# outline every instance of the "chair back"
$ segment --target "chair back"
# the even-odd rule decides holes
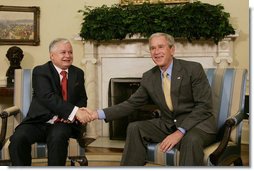
[[[213,103],[213,112],[216,118],[217,122],[216,126],[218,131],[218,141],[222,138],[222,135],[225,121],[229,118],[241,113],[241,118],[238,118],[240,123],[231,131],[229,142],[232,148],[227,149],[224,156],[232,156],[236,157],[240,155],[241,151],[241,137],[242,123],[244,108],[244,102],[246,89],[247,69],[225,68],[207,68],[205,70],[210,86],[211,84]],[[159,147],[160,143],[152,143],[148,144],[147,161],[162,165],[177,166],[179,165],[179,160],[180,152],[175,148],[172,149],[165,153],[162,152]],[[205,155],[204,160],[204,164],[208,164],[209,155],[219,146],[219,141],[207,147],[204,151]]]
[[[15,72],[14,93],[14,106],[17,106],[20,110],[20,114],[8,119],[8,125],[6,137],[8,139],[13,133],[16,126],[20,124],[20,123],[27,114],[29,109],[32,98],[33,91],[32,84],[32,69],[16,69]],[[76,139],[71,138],[69,141],[68,154],[68,156],[81,156],[85,154],[85,149],[82,147],[80,147]],[[47,148],[45,143],[36,143],[32,145],[32,158],[40,158],[47,157]],[[9,159],[9,154],[8,150],[9,140],[8,140],[5,145],[0,154],[0,159]]]
[[[14,94],[14,105],[19,107],[21,112],[21,115],[17,115],[16,118],[16,124],[19,124],[26,115],[29,109],[32,97],[32,69],[16,69],[15,71],[15,75]]]
[[[219,135],[220,140],[222,135],[223,129],[223,125],[227,118],[229,118],[239,113],[244,113],[244,103],[246,88],[247,69],[225,68],[209,68],[205,70],[206,74],[212,89],[213,105],[213,111],[216,117],[217,121],[217,127]],[[239,135],[241,134],[241,124],[235,129],[233,130],[230,137],[232,141],[240,143]]]

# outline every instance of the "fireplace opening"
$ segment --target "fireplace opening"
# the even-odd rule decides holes
[[[149,103],[130,115],[119,119],[115,120],[109,122],[109,135],[111,140],[125,140],[126,138],[126,133],[127,127],[129,123],[135,121],[151,119],[155,117],[154,112],[157,107],[150,101]],[[111,78],[109,83],[108,100],[108,106],[110,106],[121,103],[127,99],[137,90],[140,85],[141,78]]]

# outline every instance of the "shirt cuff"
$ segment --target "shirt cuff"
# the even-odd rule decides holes
[[[99,109],[100,110],[97,110],[98,115],[98,119],[100,119],[101,120],[106,118],[105,113],[103,110]]]
[[[185,132],[187,131],[183,128],[179,127],[177,129],[183,134],[187,133]]]
[[[75,115],[79,108],[76,106],[75,106],[68,118],[69,121],[74,121],[74,119]]]

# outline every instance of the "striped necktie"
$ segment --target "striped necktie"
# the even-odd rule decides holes
[[[62,93],[63,98],[66,102],[67,100],[67,93],[68,95],[67,88],[67,72],[65,71],[61,71],[61,73],[60,73],[63,77],[61,81]]]
[[[163,89],[165,98],[168,108],[172,111],[173,111],[173,107],[171,97],[170,91],[171,89],[171,82],[167,75],[167,72],[164,72],[163,75]]]

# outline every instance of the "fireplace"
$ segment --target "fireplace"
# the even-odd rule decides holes
[[[112,121],[109,122],[109,136],[111,140],[125,140],[127,127],[129,123],[134,121],[145,120],[154,118],[156,113],[153,112],[156,110],[156,106],[150,101],[149,103],[130,115],[116,120]],[[112,105],[118,104],[124,101],[130,97],[138,88],[140,85],[141,78],[111,78],[109,83],[108,100],[108,106],[114,106]]]
[[[118,86],[126,86],[127,83],[117,83],[115,78],[124,78],[121,82],[126,78],[141,78],[143,73],[153,67],[154,65],[149,53],[148,40],[139,38],[135,39],[127,39],[119,41],[99,42],[84,42],[84,56],[82,60],[84,67],[86,82],[86,89],[88,96],[88,107],[92,109],[102,109],[119,102],[109,102],[109,86],[113,82],[109,83],[110,79],[114,79],[113,81]],[[217,45],[208,40],[193,41],[192,43],[189,43],[184,40],[176,40],[176,50],[175,57],[181,59],[200,62],[204,68],[229,67],[233,60],[233,44],[234,40],[237,35],[233,35],[232,37],[228,37],[219,42]],[[110,136],[109,123],[105,123],[102,119],[97,121],[87,124],[87,135],[91,137],[106,136]],[[122,95],[127,97],[129,95]],[[134,85],[131,89],[135,87]]]

